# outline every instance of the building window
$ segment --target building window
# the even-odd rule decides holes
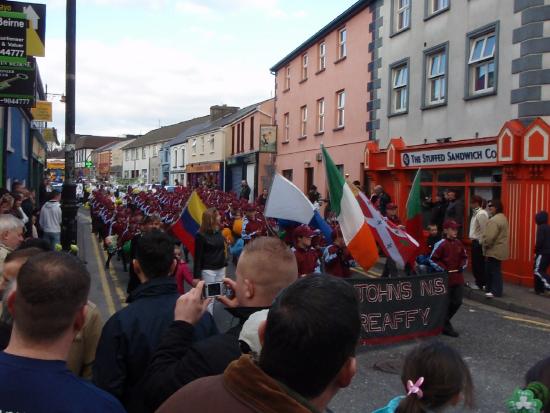
[[[324,99],[319,99],[317,102],[317,133],[322,133],[324,132],[325,122],[325,103]]]
[[[291,169],[285,169],[287,170],[282,170],[282,173],[283,177],[290,181],[294,180],[293,179],[293,170]]]
[[[285,80],[285,89],[290,89],[291,73],[290,65],[289,67],[288,65],[286,69]]]
[[[346,96],[345,91],[341,91],[337,92],[337,97],[336,102],[337,100],[336,127],[339,128],[343,128],[345,125],[345,104]]]
[[[192,144],[192,154],[195,155],[197,154],[197,139],[193,139]]]
[[[498,61],[497,57],[498,41],[498,24],[493,24],[467,35],[468,40],[469,56],[467,74],[467,97],[475,97],[495,93],[497,84],[497,67]]]
[[[344,28],[339,30],[338,35],[338,59],[342,59],[346,57],[347,55],[347,29]]]
[[[410,28],[410,17],[411,9],[410,4],[411,0],[392,0],[392,6],[393,10],[392,15],[393,22],[392,27],[393,34],[403,31]]]
[[[21,153],[22,159],[26,160],[28,159],[27,148],[28,147],[27,142],[27,125],[24,118],[22,118],[21,121]]]
[[[177,153],[177,149],[175,149],[173,153],[173,168],[177,168],[177,157],[178,159]]]
[[[209,140],[210,147],[210,151],[212,154],[215,150],[215,144],[214,135],[211,135],[211,136]]]
[[[201,154],[204,154],[205,152],[205,137],[203,137],[205,136],[201,137]]]
[[[301,116],[301,137],[304,138],[307,136],[307,119],[308,115],[307,106],[302,106],[300,110]]]
[[[287,143],[289,141],[290,131],[290,117],[289,113],[285,113],[284,116],[284,139]]]
[[[185,156],[185,149],[183,148],[181,148],[181,154],[180,167],[183,167],[185,162],[184,160]]]
[[[326,44],[325,42],[321,42],[318,47],[319,47],[319,61],[318,70],[320,71],[325,70],[326,66]]]
[[[408,109],[408,94],[409,72],[409,67],[408,69],[409,62],[408,59],[394,64],[390,66],[391,80],[390,89],[391,93],[390,104],[390,115],[407,113]]]
[[[231,140],[231,155],[234,155],[235,153],[235,126],[232,126],[231,131],[232,131]]]
[[[159,156],[158,155],[158,150],[157,145],[153,145],[153,157]]]
[[[142,159],[146,159],[146,147],[142,147]]]
[[[442,12],[449,9],[449,1],[451,0],[425,0],[426,2],[426,7],[425,5],[426,11],[426,18],[433,16]]]
[[[252,116],[250,120],[250,150],[254,150],[255,145],[254,143],[255,129],[254,120],[254,116]]]
[[[130,152],[131,151],[127,150],[125,152],[125,160],[128,161],[130,160]]]
[[[303,81],[307,80],[308,76],[308,55],[307,53],[302,55],[302,79]]]
[[[448,60],[448,44],[436,47],[424,52],[424,59],[425,75],[423,87],[424,93],[423,108],[444,104],[446,102],[447,86],[447,76],[448,68],[447,64]]]
[[[245,123],[244,120],[241,124],[241,144],[240,142],[241,148],[241,152],[243,152],[245,151],[244,147],[245,137]]]

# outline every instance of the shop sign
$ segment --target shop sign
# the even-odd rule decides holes
[[[260,152],[276,153],[277,147],[277,127],[270,125],[260,125]]]
[[[31,113],[34,121],[52,122],[52,102],[46,101],[36,101],[35,107],[31,108]]]
[[[37,56],[41,57],[45,56],[46,12],[46,4],[27,3],[11,1],[0,1],[0,17],[2,33],[2,43],[0,49],[1,60],[9,60],[29,56]],[[18,22],[22,21],[24,25]]]
[[[31,108],[34,104],[35,90],[36,67],[33,60],[26,61],[23,63],[0,61],[0,105]]]
[[[214,163],[210,164],[205,164],[187,165],[186,168],[185,172],[188,173],[198,173],[215,172],[219,172],[220,170],[220,164],[218,163]]]
[[[437,166],[453,164],[488,164],[497,162],[497,144],[490,144],[492,145],[474,146],[429,150],[425,151],[405,152],[401,154],[401,162],[404,167]]]

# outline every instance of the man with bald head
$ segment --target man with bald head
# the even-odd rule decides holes
[[[239,324],[224,333],[195,343],[191,341],[195,324],[199,321],[209,301],[204,300],[197,304],[195,296],[187,294],[180,297],[175,307],[175,319],[159,345],[146,374],[144,386],[146,404],[153,410],[159,407],[163,402],[180,388],[198,378],[221,374],[230,363],[249,351],[248,346],[239,341],[239,335],[246,320],[254,313],[269,308],[279,292],[298,279],[298,271],[295,256],[289,248],[278,238],[260,237],[248,244],[240,257],[236,271],[236,280],[224,279],[225,284],[233,289],[235,295],[231,298],[223,297],[217,298],[226,306],[228,311],[239,320]],[[205,284],[201,281],[196,287],[201,290]]]

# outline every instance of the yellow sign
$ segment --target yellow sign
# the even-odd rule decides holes
[[[30,109],[34,120],[37,121],[52,122],[52,103],[48,101],[37,101],[35,107]]]
[[[57,138],[55,128],[46,128],[42,130],[42,135],[44,139],[46,142],[57,143]]]

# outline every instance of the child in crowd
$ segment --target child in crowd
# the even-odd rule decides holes
[[[429,258],[431,254],[436,243],[441,240],[441,236],[439,232],[437,224],[429,224],[426,228],[428,235],[426,242],[426,249],[424,254],[418,256],[416,260],[418,267],[419,273],[429,273],[433,271],[430,264]]]
[[[324,249],[323,256],[323,260],[325,265],[324,272],[331,275],[344,278],[347,278],[351,276],[351,272],[350,268],[356,265],[354,260],[346,246],[341,230],[338,226],[332,232],[333,243]]]
[[[470,371],[458,352],[446,344],[439,342],[430,342],[419,346],[412,350],[406,357],[401,375],[401,379],[407,393],[403,396],[396,397],[384,408],[377,410],[372,413],[417,413],[440,412],[450,406],[457,406],[462,396],[467,408],[473,408],[473,386]]]
[[[541,211],[536,214],[535,219],[537,225],[535,249],[535,265],[534,269],[535,291],[536,294],[542,294],[546,291],[550,291],[550,276],[547,271],[550,267],[550,226],[548,222],[548,213],[545,211]]]
[[[174,246],[174,256],[177,261],[177,265],[174,273],[178,291],[181,295],[185,293],[184,288],[184,281],[190,285],[194,286],[198,283],[194,279],[191,271],[186,262],[183,258],[183,249],[180,241],[175,241]]]
[[[536,363],[526,374],[525,377],[526,388],[522,389],[516,389],[511,397],[507,402],[508,411],[511,413],[550,413],[550,356]]]
[[[301,277],[313,273],[321,273],[320,257],[320,253],[311,246],[312,238],[317,234],[308,225],[299,225],[293,232],[295,243],[292,249],[296,257],[298,268],[298,275]]]
[[[445,233],[445,238],[435,244],[430,257],[430,263],[433,269],[439,272],[447,272],[449,275],[448,280],[449,306],[443,334],[453,337],[458,337],[459,335],[453,327],[450,320],[456,313],[461,306],[463,298],[464,278],[462,272],[466,268],[468,260],[466,251],[461,241],[457,239],[459,224],[452,220],[446,220],[443,225]]]

